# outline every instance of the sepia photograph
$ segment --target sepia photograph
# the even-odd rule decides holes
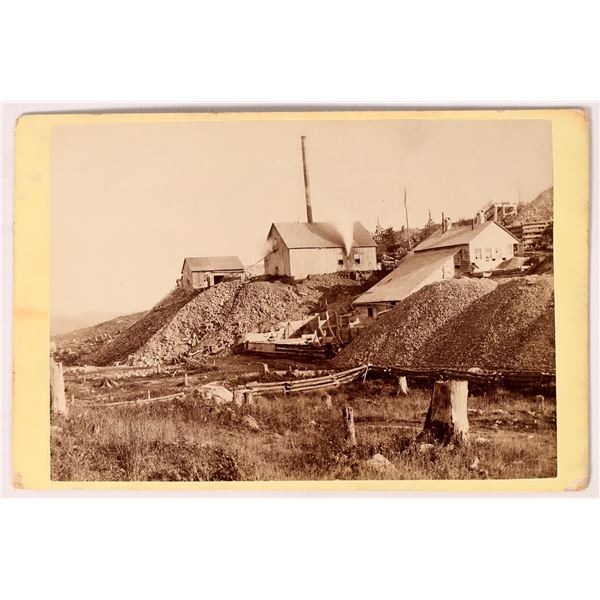
[[[553,243],[553,132],[549,120],[423,119],[312,119],[309,114],[292,120],[248,120],[94,123],[55,126],[52,131],[50,210],[50,434],[51,478],[55,481],[269,481],[539,479],[557,476],[557,430]]]

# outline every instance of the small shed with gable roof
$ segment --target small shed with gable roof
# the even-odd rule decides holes
[[[184,288],[191,289],[206,289],[226,279],[243,278],[244,268],[238,256],[220,256],[218,257],[185,257],[181,272],[181,283]]]

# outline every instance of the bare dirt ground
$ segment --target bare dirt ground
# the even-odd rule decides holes
[[[254,357],[237,356],[209,359],[188,374],[188,387],[184,386],[183,371],[127,377],[109,370],[84,375],[66,372],[66,397],[73,397],[68,419],[53,417],[51,432],[52,477],[56,480],[143,481],[316,480],[359,479],[492,479],[552,477],[556,475],[556,414],[554,400],[546,399],[543,409],[533,395],[478,392],[469,398],[470,444],[466,447],[436,446],[414,442],[422,428],[430,397],[430,388],[414,388],[407,397],[398,397],[392,381],[369,379],[330,391],[331,408],[327,407],[324,392],[257,397],[253,406],[220,405],[200,398],[193,390],[206,382],[220,382],[231,388],[250,379],[260,380],[260,362]],[[136,406],[95,407],[91,405],[148,397],[148,390],[152,397],[183,392],[183,399]],[[354,409],[358,446],[347,447],[340,410],[349,403]],[[305,365],[283,361],[269,361],[270,370],[297,367],[315,369],[329,365]]]

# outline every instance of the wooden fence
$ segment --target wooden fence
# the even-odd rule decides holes
[[[361,377],[365,378],[369,367],[366,365],[324,376],[304,379],[300,380],[284,381],[263,383],[250,383],[245,386],[245,390],[257,395],[263,395],[271,393],[285,393],[316,391],[336,387],[349,383]]]
[[[388,367],[369,365],[368,371],[376,375],[404,376],[415,381],[432,382],[438,380],[461,379],[475,384],[488,385],[504,385],[508,387],[532,387],[551,388],[556,386],[556,372],[530,371],[510,371],[501,369],[481,371],[472,369],[417,368]]]

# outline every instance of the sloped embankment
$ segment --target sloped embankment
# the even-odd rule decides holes
[[[489,279],[468,279],[464,278],[433,283],[426,286],[403,300],[389,312],[383,315],[359,337],[343,349],[333,362],[337,367],[344,368],[368,363],[386,366],[396,366],[401,367],[414,366],[421,362],[422,348],[439,329],[458,315],[475,301],[495,290],[497,284]]]
[[[102,347],[99,351],[86,357],[84,363],[102,365],[127,361],[130,357],[133,364],[153,364],[157,361],[167,362],[187,351],[209,346],[219,351],[228,351],[240,335],[252,331],[267,331],[274,325],[282,321],[299,319],[313,313],[328,303],[349,301],[372,283],[362,280],[358,281],[345,272],[311,277],[301,282],[269,281],[252,280],[247,282],[235,281],[222,282],[203,292],[187,292],[181,288],[175,290],[128,330]]]
[[[368,330],[343,350],[333,362],[340,367],[352,366],[367,362],[377,365],[403,367],[478,368],[524,371],[553,371],[555,367],[554,305],[553,282],[552,276],[528,276],[509,279],[497,284],[488,280],[453,280],[432,284],[405,299],[391,311],[383,316]]]
[[[555,366],[553,277],[549,276],[528,276],[511,279],[499,285],[494,291],[474,302],[464,311],[441,329],[423,345],[420,362],[427,366],[458,367],[477,367],[489,369],[530,370],[553,370]]]
[[[197,295],[198,291],[191,291],[180,288],[175,288],[149,311],[136,321],[125,331],[105,344],[98,350],[81,358],[79,362],[83,364],[90,364],[102,366],[118,362],[126,362],[129,356],[141,347],[184,306]]]

